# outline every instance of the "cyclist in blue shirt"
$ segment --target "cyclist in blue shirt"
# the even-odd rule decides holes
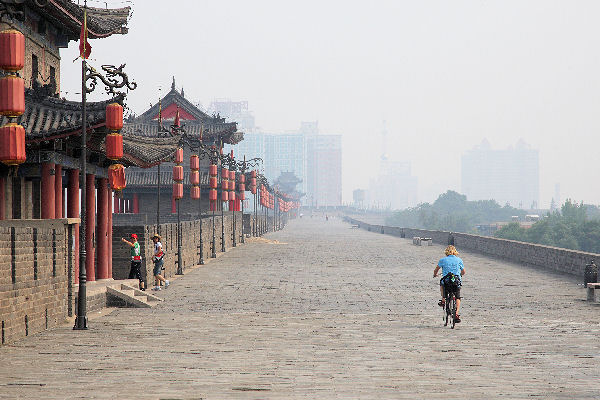
[[[442,271],[442,277],[440,281],[440,286],[441,300],[437,303],[441,307],[445,307],[444,285],[444,281],[449,274],[453,274],[458,277],[460,282],[460,278],[465,274],[465,270],[462,259],[458,257],[458,252],[453,245],[449,245],[445,250],[446,257],[440,259],[432,275],[437,278],[440,268]],[[460,287],[460,283],[458,289],[455,293],[457,310],[456,308],[456,315],[455,322],[460,322],[459,311],[461,302]]]

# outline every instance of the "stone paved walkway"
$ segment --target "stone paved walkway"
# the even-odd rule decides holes
[[[443,254],[443,246],[417,247],[409,240],[353,229],[336,219],[305,218],[291,222],[285,230],[266,236],[281,243],[258,242],[240,247],[174,281],[169,289],[160,293],[166,301],[153,309],[119,309],[91,321],[88,332],[74,332],[69,325],[0,348],[0,398],[221,399],[399,399],[526,399],[600,399],[600,306],[585,303],[585,291],[574,279],[462,252],[467,268],[463,292],[463,322],[454,330],[443,327],[436,280],[431,277],[434,265]]]

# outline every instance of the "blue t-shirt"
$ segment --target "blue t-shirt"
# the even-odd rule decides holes
[[[442,269],[442,277],[446,276],[449,272],[460,277],[460,273],[464,268],[462,259],[454,255],[449,255],[439,260],[438,264]]]

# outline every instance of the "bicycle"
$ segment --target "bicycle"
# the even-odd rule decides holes
[[[447,326],[450,319],[451,324],[451,328],[454,329],[456,322],[456,310],[457,308],[456,303],[456,299],[454,290],[449,289],[445,284],[444,288],[445,300],[445,305],[444,316],[445,322],[444,326]]]
[[[445,279],[443,284],[444,290],[444,305],[443,310],[444,314],[443,319],[445,321],[444,326],[448,326],[449,321],[453,330],[455,328],[456,320],[457,303],[456,302],[456,291],[460,285],[457,282],[458,278],[454,275],[450,276],[447,282]]]

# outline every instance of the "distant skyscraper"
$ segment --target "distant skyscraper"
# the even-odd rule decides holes
[[[341,161],[342,157],[342,150],[341,135],[313,135],[306,136],[307,152],[307,197],[306,201],[309,205],[321,207],[322,206],[337,206],[342,204],[342,165]]]
[[[369,205],[376,208],[400,210],[417,205],[418,178],[411,175],[411,166],[409,162],[392,161],[382,156],[380,163],[380,172],[378,176],[370,181],[368,193]]]
[[[492,150],[488,141],[484,140],[480,145],[469,151],[462,156],[461,171],[461,191],[467,196],[468,200],[495,200],[501,205],[509,204],[514,207],[526,209],[538,207],[539,199],[539,158],[538,151],[533,149],[521,140],[515,146],[502,150]]]
[[[299,184],[297,190],[306,194],[301,200],[304,204],[318,206],[336,206],[342,204],[341,155],[341,135],[318,135],[318,122],[302,122],[298,133],[272,134],[245,131],[243,141],[234,146],[224,146],[227,152],[233,149],[237,159],[259,157],[263,159],[263,172],[268,180],[272,182],[283,173],[292,173],[302,180]],[[243,121],[237,113],[240,109],[247,110],[246,106],[240,108],[235,104],[246,104],[242,102],[212,102],[211,109],[215,112],[219,111],[222,116],[230,117],[229,112],[235,112],[239,121]]]

